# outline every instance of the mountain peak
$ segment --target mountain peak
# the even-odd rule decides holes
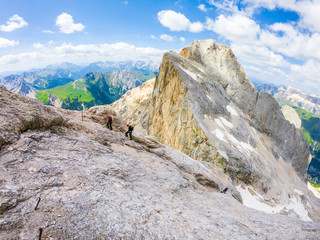
[[[309,150],[303,133],[285,119],[276,100],[270,95],[266,93],[259,93],[246,75],[240,64],[229,48],[212,40],[203,40],[192,43],[178,54],[172,51],[165,54],[153,87],[145,89],[143,95],[138,97],[130,91],[112,106],[119,111],[127,122],[132,122],[138,127],[161,142],[186,154],[195,159],[210,162],[219,167],[236,182],[240,182],[242,186],[253,186],[260,195],[263,204],[280,205],[286,206],[291,200],[287,196],[293,196],[301,202],[300,196],[295,194],[291,182],[297,182],[296,187],[309,196],[308,190],[304,182],[306,178],[306,172],[309,162]],[[314,217],[319,210],[315,206],[307,211]],[[294,174],[290,171],[285,174],[283,168],[294,169]],[[283,214],[288,213],[288,208],[282,208]],[[304,219],[310,219],[305,215],[300,217]],[[130,109],[130,115],[124,109]],[[299,215],[297,208],[295,213]]]

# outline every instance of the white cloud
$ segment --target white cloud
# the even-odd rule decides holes
[[[316,32],[320,32],[320,1],[316,0],[312,0],[314,1],[305,1],[297,2],[297,5],[295,9],[301,16],[300,25],[301,26],[313,32],[318,31]]]
[[[170,42],[174,41],[174,37],[171,36],[166,34],[162,34],[161,36],[160,34],[160,39]]]
[[[204,12],[207,12],[208,10],[204,4],[200,4],[199,6],[198,4],[198,9],[199,9]]]
[[[320,0],[301,0],[299,1],[293,0],[245,0],[243,2],[246,6],[245,10],[248,14],[252,14],[258,10],[256,9],[262,8],[266,8],[270,10],[274,10],[277,8],[296,12],[299,16],[299,25],[304,28],[312,32],[320,31]]]
[[[9,20],[5,23],[8,25],[0,25],[0,29],[1,31],[10,32],[28,25],[28,24],[23,18],[16,14],[9,18]]]
[[[155,35],[150,35],[150,38],[153,39],[157,39]]]
[[[314,60],[309,60],[303,65],[292,65],[291,68],[291,72],[289,76],[289,78],[292,82],[297,83],[294,85],[300,85],[300,89],[301,89],[301,85],[307,91],[312,92],[316,92],[320,93],[320,77],[319,79],[320,73],[320,61]]]
[[[159,12],[158,13],[158,19],[163,26],[167,27],[172,31],[188,31],[196,33],[200,32],[204,30],[203,24],[201,22],[197,22],[191,23],[189,19],[184,15],[171,10],[164,10]]]
[[[127,1],[123,1],[123,3],[127,5],[129,2]]]
[[[188,27],[188,29],[190,32],[197,33],[202,32],[204,29],[204,27],[202,23],[200,22],[193,22],[195,23],[190,23]]]
[[[83,24],[79,23],[74,23],[73,17],[70,15],[66,13],[62,13],[62,14],[58,16],[56,22],[56,26],[60,27],[60,31],[66,34],[75,33],[73,32],[79,31],[79,32],[83,31],[85,27]]]
[[[239,12],[237,4],[239,3],[239,0],[208,0],[208,3],[214,6],[219,10],[235,13]]]
[[[260,35],[260,39],[259,44],[267,46],[274,51],[278,52],[290,57],[303,60],[307,60],[310,58],[320,59],[320,34],[318,33],[310,34],[306,33],[302,33],[289,24],[277,23],[269,27],[270,30],[266,30],[262,31]]]
[[[112,61],[135,60],[151,60],[156,62],[160,62],[163,55],[167,50],[163,50],[149,47],[136,47],[136,46],[121,42],[110,44],[105,43],[101,44],[90,44],[74,45],[71,43],[64,43],[58,46],[48,44],[43,47],[32,52],[23,52],[25,53],[7,55],[0,57],[0,72],[8,71],[25,70],[36,67],[44,67],[49,64],[64,62],[72,62],[78,64],[86,64],[91,62],[108,60]],[[40,46],[38,43],[34,46]]]
[[[50,30],[44,30],[42,31],[43,33],[54,34],[54,32]]]
[[[207,18],[206,25],[206,29],[214,31],[222,36],[227,39],[236,42],[241,42],[245,43],[257,41],[257,37],[260,30],[259,25],[255,23],[255,21],[247,17],[242,15],[238,15],[228,16],[220,15],[214,20]]]
[[[180,41],[183,42],[187,41],[186,40],[184,37],[180,37]]]
[[[3,48],[12,46],[19,45],[19,41],[10,40],[3,38],[0,37],[0,48]]]
[[[46,47],[42,44],[38,42],[36,44],[35,42],[32,46],[34,47],[32,48],[42,49]]]
[[[249,45],[242,44],[232,43],[231,48],[236,56],[249,63],[251,63],[262,66],[279,67],[289,67],[290,65],[282,56],[273,52],[266,47],[261,46]]]

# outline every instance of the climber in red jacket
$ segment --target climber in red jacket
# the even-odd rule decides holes
[[[113,120],[112,116],[109,116],[108,114],[107,119],[107,129],[108,127],[111,131],[112,129],[112,120]]]

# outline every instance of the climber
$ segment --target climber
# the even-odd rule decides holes
[[[227,187],[223,190],[219,192],[223,193],[226,193],[228,191],[228,187]]]
[[[127,123],[128,130],[125,134],[127,138],[129,133],[130,139],[131,141],[132,139],[132,132],[134,129],[134,127],[132,125],[128,124]]]
[[[108,114],[107,119],[107,129],[108,127],[111,131],[112,129],[112,120],[113,120],[112,116],[109,116]]]

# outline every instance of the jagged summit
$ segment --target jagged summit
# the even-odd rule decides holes
[[[246,76],[243,69],[232,52],[229,48],[212,40],[194,41],[179,54],[172,51],[165,53],[156,81],[143,91],[143,98],[129,92],[113,105],[126,121],[134,122],[138,127],[161,142],[181,151],[195,159],[211,162],[222,169],[238,184],[253,186],[259,199],[262,203],[271,208],[270,212],[286,214],[296,214],[304,219],[319,218],[319,203],[308,190],[305,182],[306,172],[309,162],[309,150],[303,133],[285,119],[276,100],[270,95],[266,93],[259,93]],[[295,203],[304,205],[305,209],[303,214],[298,208],[292,208]],[[249,193],[238,185],[237,189],[244,194]],[[310,200],[306,201],[300,193],[310,196]],[[311,200],[315,205],[306,203]],[[126,112],[129,108],[131,115]]]

